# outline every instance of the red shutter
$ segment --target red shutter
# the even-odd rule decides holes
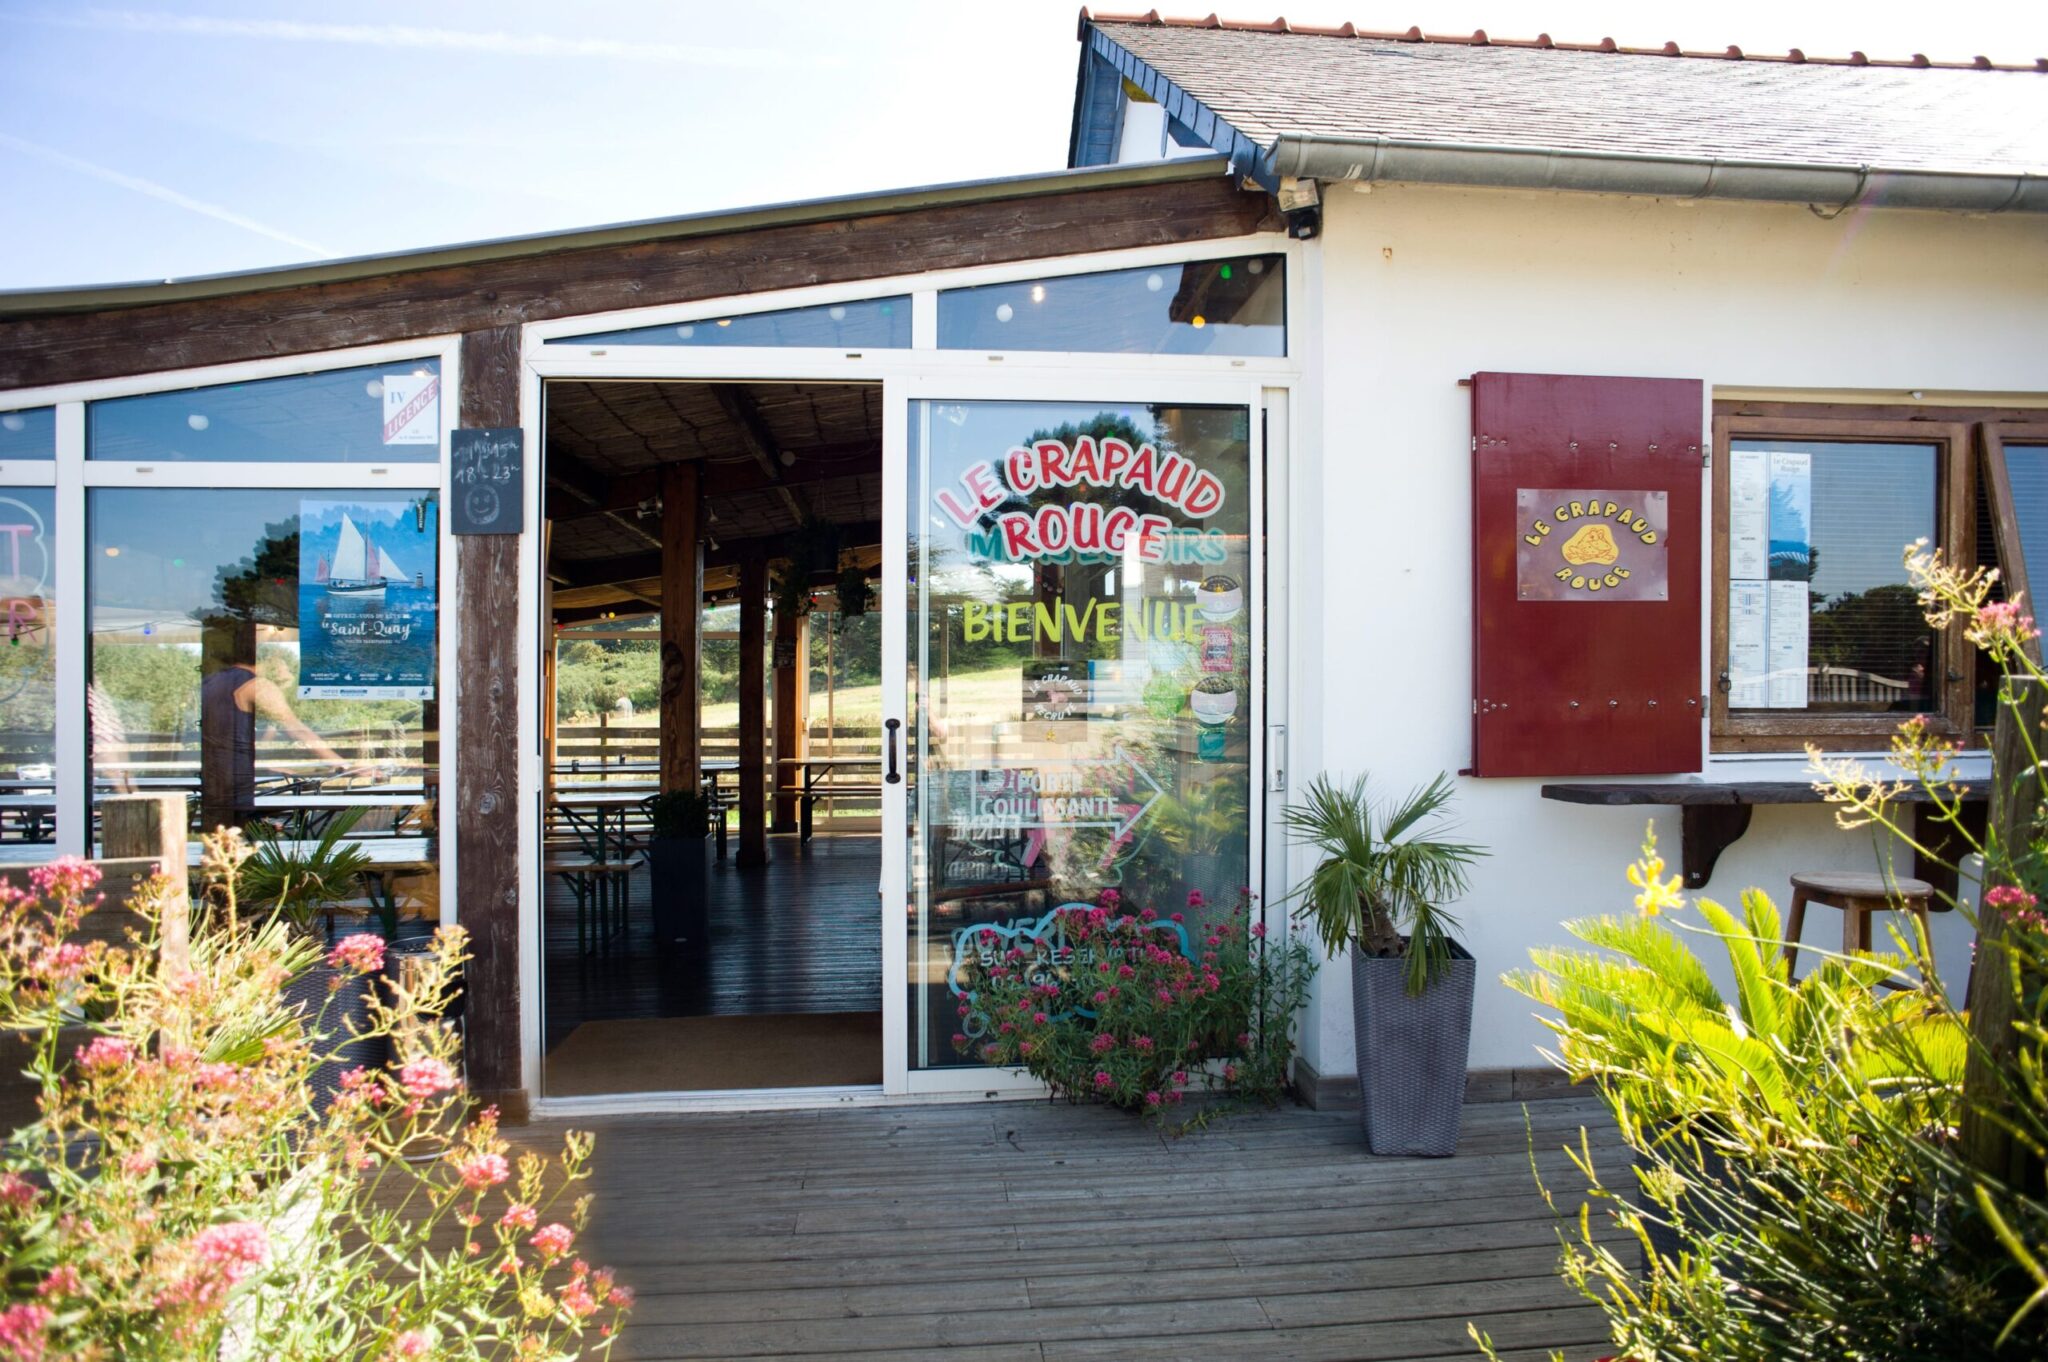
[[[1474,774],[1481,776],[1589,776],[1697,771],[1702,747],[1701,591],[1702,383],[1688,380],[1483,373],[1473,379],[1474,613]],[[1645,534],[1663,541],[1661,561]]]

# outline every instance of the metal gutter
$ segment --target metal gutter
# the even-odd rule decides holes
[[[1200,157],[1136,165],[1112,165],[815,199],[402,251],[186,278],[48,289],[0,290],[0,318],[107,310],[361,279],[450,266],[523,258],[562,252],[910,212],[924,209],[1209,178],[1226,173],[1227,168],[1218,158]]]
[[[2048,212],[2048,173],[1941,171],[1432,142],[1381,137],[1348,138],[1284,133],[1264,155],[1274,176],[1366,182],[1398,182],[1795,203],[1843,209],[1853,206],[1923,209],[1967,213]]]

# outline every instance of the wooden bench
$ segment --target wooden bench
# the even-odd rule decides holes
[[[594,949],[608,950],[612,938],[627,931],[632,860],[599,860],[584,853],[578,848],[564,848],[543,860],[544,873],[562,879],[576,898],[579,953],[588,954]]]

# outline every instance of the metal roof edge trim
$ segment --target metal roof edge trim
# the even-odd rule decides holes
[[[1272,175],[1369,182],[1396,182],[1798,203],[1843,208],[1854,206],[1924,209],[1973,213],[2048,212],[2048,174],[1908,169],[1654,155],[1641,153],[1430,142],[1387,138],[1349,138],[1283,133],[1265,153]]]
[[[811,199],[511,237],[185,278],[40,289],[0,290],[0,318],[120,309],[371,278],[455,265],[522,258],[569,251],[917,211],[921,209],[1206,178],[1229,173],[1221,157],[1188,157],[1155,163],[1101,166]]]

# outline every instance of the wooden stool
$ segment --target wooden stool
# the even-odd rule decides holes
[[[1830,871],[1796,873],[1790,878],[1793,890],[1784,949],[1788,980],[1795,977],[1796,957],[1808,901],[1839,909],[1843,914],[1843,954],[1871,950],[1873,914],[1902,907],[1914,913],[1924,933],[1934,888],[1927,881],[1872,872]]]

